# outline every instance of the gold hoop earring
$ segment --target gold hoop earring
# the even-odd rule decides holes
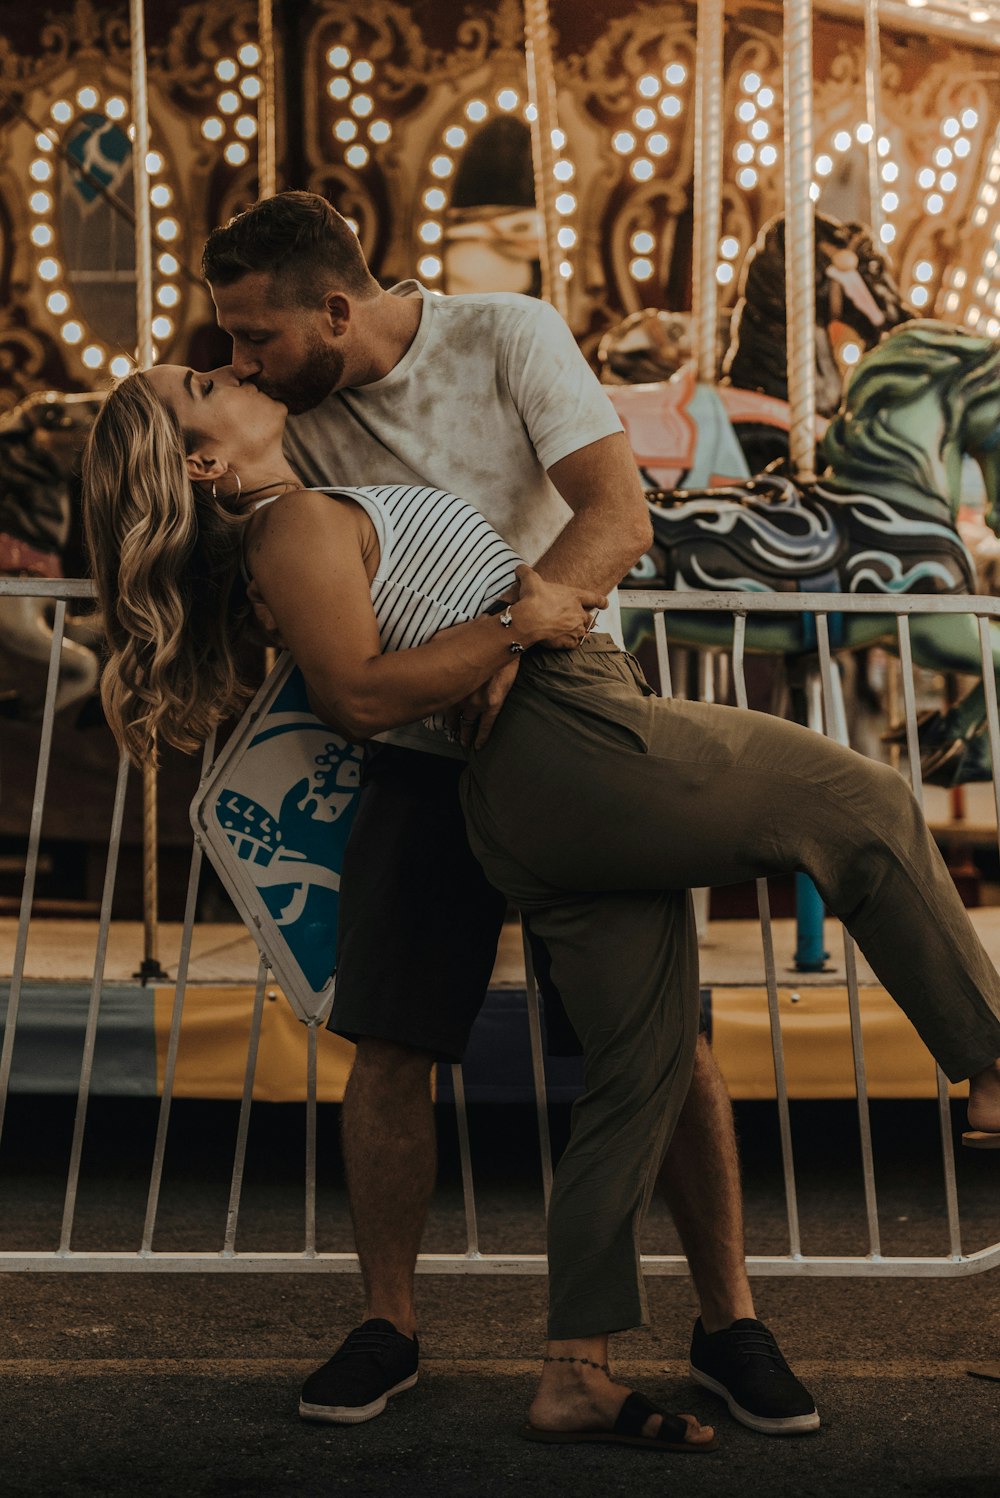
[[[233,503],[237,503],[241,497],[242,493],[242,483],[238,473],[233,473],[236,479],[237,487],[235,494],[231,496]],[[217,489],[217,482],[213,481],[211,487],[211,495],[214,502],[218,503],[219,497]]]

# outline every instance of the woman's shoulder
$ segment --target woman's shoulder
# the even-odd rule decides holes
[[[301,545],[317,544],[324,538],[338,540],[349,534],[357,535],[365,551],[372,529],[372,522],[364,505],[347,490],[303,488],[290,490],[258,509],[251,518],[246,550],[248,560],[289,542]]]

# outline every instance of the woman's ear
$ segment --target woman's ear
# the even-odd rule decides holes
[[[186,464],[188,475],[192,482],[209,482],[219,480],[228,470],[228,465],[219,458],[197,451],[187,455]]]

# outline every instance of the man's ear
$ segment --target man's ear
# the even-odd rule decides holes
[[[219,458],[197,450],[186,457],[186,465],[189,478],[194,482],[210,482],[220,479],[228,470],[228,465]]]
[[[340,292],[332,291],[324,296],[323,305],[327,315],[331,329],[335,337],[343,336],[347,330],[351,316],[351,308],[349,298]]]

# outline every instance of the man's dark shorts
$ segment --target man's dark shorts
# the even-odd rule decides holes
[[[353,1041],[365,1037],[387,1040],[447,1062],[460,1062],[489,984],[506,909],[506,899],[489,884],[469,848],[458,793],[464,760],[373,742],[365,749],[361,799],[344,858],[339,909],[338,964],[334,1004],[327,1027]],[[549,976],[549,958],[543,944],[530,935],[536,977],[544,1005],[548,1050],[558,1056],[579,1053],[578,1042]]]

